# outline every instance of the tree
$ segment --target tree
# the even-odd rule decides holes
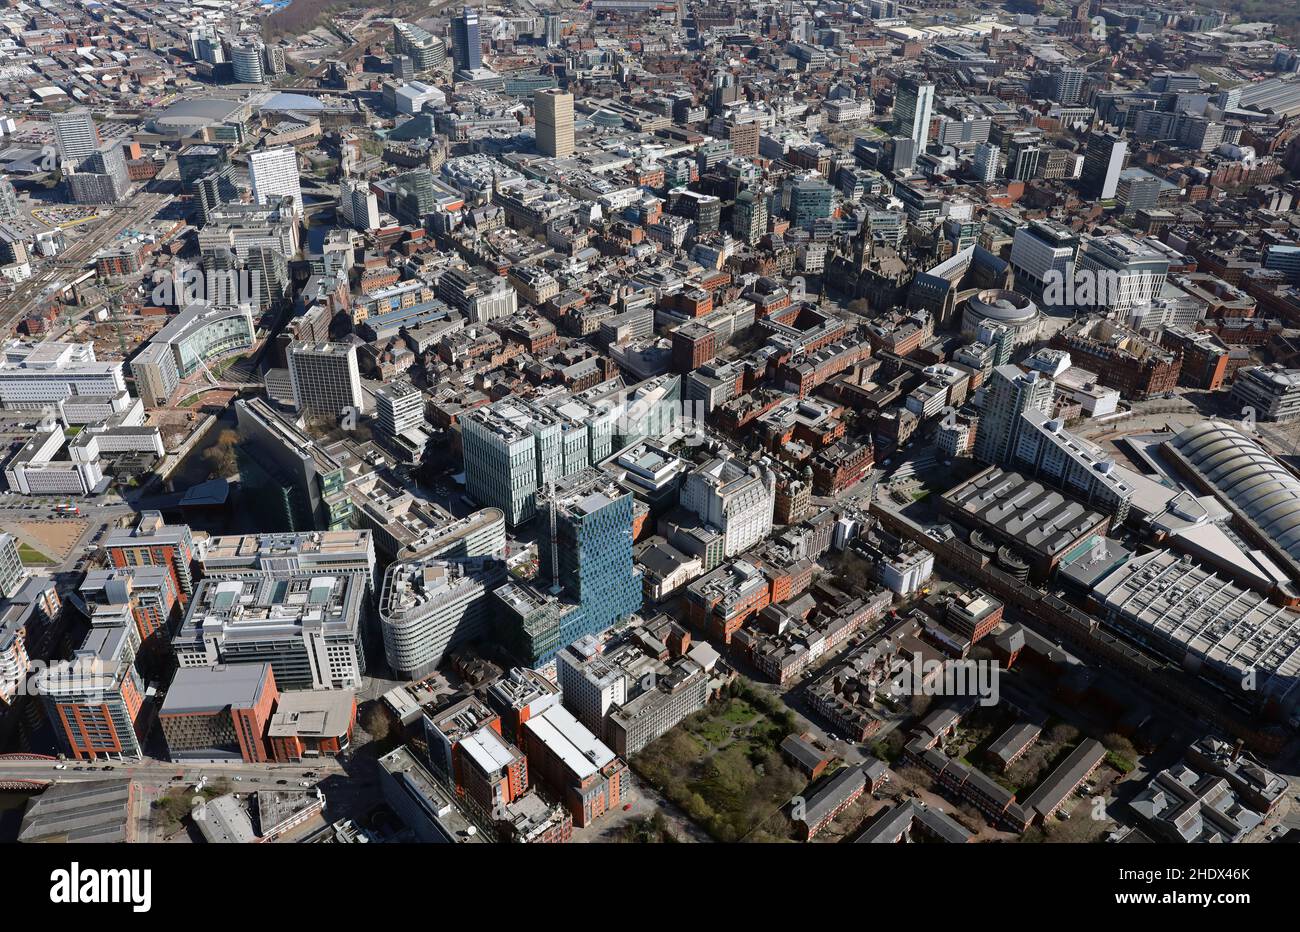
[[[207,464],[212,475],[221,478],[228,478],[236,474],[238,469],[235,449],[240,441],[236,430],[226,428],[221,430],[214,444],[206,449],[203,454],[203,460]]]
[[[1101,743],[1109,750],[1127,759],[1136,760],[1139,755],[1132,742],[1126,737],[1117,733],[1108,733],[1101,738]]]
[[[388,716],[378,704],[372,704],[363,716],[362,725],[365,731],[377,742],[381,742],[389,738],[391,727]]]
[[[1056,744],[1066,744],[1075,741],[1079,736],[1078,729],[1065,723],[1061,723],[1054,726],[1051,730],[1048,737],[1050,742]]]

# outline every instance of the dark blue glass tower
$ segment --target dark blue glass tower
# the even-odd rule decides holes
[[[588,469],[569,477],[554,489],[539,494],[538,513],[539,571],[534,583],[510,583],[495,592],[503,608],[503,640],[521,661],[535,667],[549,662],[562,648],[586,635],[598,635],[643,606],[642,578],[633,561],[633,496],[598,470]]]
[[[477,12],[472,7],[465,7],[461,15],[453,18],[452,24],[453,32],[453,54],[456,71],[469,71],[482,67],[482,44],[480,26]]]

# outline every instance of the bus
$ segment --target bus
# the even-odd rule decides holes
[[[54,506],[55,514],[61,516],[80,516],[80,510],[78,506],[71,504],[58,504]]]

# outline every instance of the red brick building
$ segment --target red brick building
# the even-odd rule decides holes
[[[274,759],[267,738],[267,729],[280,695],[270,662],[206,667],[181,668],[176,674],[157,716],[172,760],[218,760],[235,756],[249,763],[266,763]]]
[[[588,825],[605,813],[621,807],[626,764],[579,722],[563,706],[556,704],[525,722],[521,729],[522,741],[532,779],[547,785],[553,793],[561,797],[571,813],[574,825],[580,828]]]
[[[813,471],[813,493],[819,495],[837,495],[861,480],[868,474],[874,462],[874,449],[870,442],[856,445],[847,440],[843,440],[816,456],[811,463]]]
[[[279,763],[295,763],[305,760],[337,755],[348,748],[355,728],[357,711],[355,695],[344,691],[318,690],[300,690],[281,694],[267,732],[273,760]]]

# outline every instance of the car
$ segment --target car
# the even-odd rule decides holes
[[[306,788],[311,786],[310,782],[305,780],[300,782],[299,786]]]
[[[101,771],[111,771],[114,769],[112,765],[106,765],[101,768]]]
[[[276,781],[277,785],[286,785],[289,781],[285,779],[281,779]]]
[[[623,806],[623,810],[625,811],[629,811],[632,809],[632,805],[633,804],[629,803]]]
[[[74,771],[84,771],[88,768],[86,768],[82,766],[75,766],[77,767],[73,767]]]
[[[67,765],[62,763],[53,765],[55,770],[67,770]]]
[[[237,775],[233,779],[238,782],[242,782],[244,777]]]

